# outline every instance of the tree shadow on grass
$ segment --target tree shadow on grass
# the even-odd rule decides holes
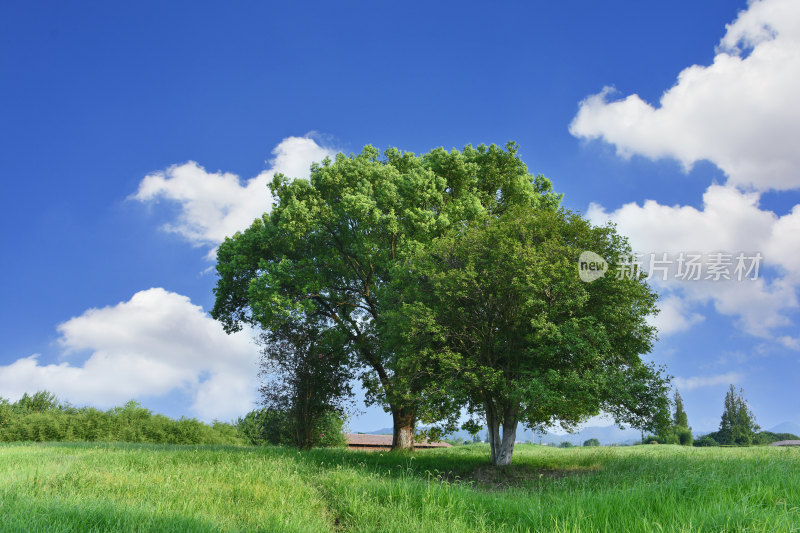
[[[535,488],[562,479],[595,474],[602,468],[598,465],[566,464],[553,464],[545,460],[533,460],[529,457],[515,458],[515,464],[503,467],[490,466],[488,447],[474,446],[463,447],[409,452],[401,451],[385,452],[342,449],[315,449],[303,452],[286,448],[271,448],[270,453],[285,455],[310,468],[332,469],[342,467],[393,478],[407,478],[411,477],[430,482],[454,483],[484,490],[500,491],[512,488]]]
[[[526,454],[517,454],[512,465],[504,467],[494,467],[490,465],[488,445],[482,444],[412,451],[366,451],[343,448],[317,448],[306,451],[280,446],[181,445],[117,443],[38,443],[37,446],[81,447],[116,449],[139,449],[154,453],[164,452],[172,454],[176,451],[211,450],[234,454],[253,454],[290,460],[309,470],[329,470],[337,468],[346,468],[370,474],[399,479],[415,478],[419,480],[458,484],[486,490],[503,490],[511,488],[536,488],[562,479],[596,473],[601,468],[596,464],[580,464],[569,461],[553,462],[558,458]]]

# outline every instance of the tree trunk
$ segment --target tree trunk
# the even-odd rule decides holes
[[[502,441],[500,445],[499,453],[496,454],[495,466],[506,466],[511,464],[516,436],[517,424],[517,409],[509,406],[504,413]]]
[[[398,407],[389,400],[389,404],[393,418],[393,433],[392,450],[414,450],[414,430],[416,419],[416,411],[412,408],[408,408]],[[391,393],[394,389],[392,383],[386,370],[378,360],[372,355],[370,351],[362,348],[362,353],[365,359],[375,371],[378,376],[384,392],[387,397],[392,397]],[[372,318],[378,318],[374,314]]]
[[[414,450],[414,436],[415,414],[404,409],[392,409],[393,421],[393,435],[392,450]]]
[[[485,407],[487,422],[487,429],[490,448],[491,464],[495,464],[500,445],[499,428],[500,422],[498,418],[494,403],[489,397],[485,401]]]
[[[498,411],[493,400],[487,398],[485,404],[490,445],[491,453],[491,462],[493,466],[506,466],[511,464],[518,422],[517,417],[518,410],[517,406],[507,406],[503,410],[501,415]],[[502,422],[502,439],[500,435],[500,428]]]

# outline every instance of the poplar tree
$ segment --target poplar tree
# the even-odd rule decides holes
[[[688,428],[688,418],[686,413],[684,409],[683,402],[678,390],[675,390],[674,399],[675,409],[674,414],[673,421],[675,428]]]
[[[760,429],[748,404],[744,397],[743,389],[740,388],[738,394],[733,384],[731,384],[724,401],[724,407],[718,432],[716,434],[716,440],[721,444],[748,445],[752,444],[756,434]]]

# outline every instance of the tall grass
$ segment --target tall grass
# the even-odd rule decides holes
[[[0,444],[0,531],[252,531],[467,532],[524,531],[580,532],[721,531],[783,532],[800,531],[800,450],[781,448],[694,448],[670,446],[556,449],[527,445],[517,447],[513,468],[498,477],[513,481],[508,487],[495,476],[486,483],[488,449],[484,444],[409,453],[367,453],[343,449],[324,449],[301,452],[283,448],[188,446],[62,444]]]

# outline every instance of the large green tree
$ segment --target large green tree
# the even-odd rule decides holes
[[[377,402],[393,415],[395,448],[412,448],[416,420],[439,420],[457,411],[458,405],[437,378],[442,368],[431,366],[402,340],[409,336],[389,319],[405,302],[405,288],[394,281],[404,274],[408,258],[424,252],[436,237],[473,220],[497,217],[514,206],[558,205],[560,198],[545,178],[532,176],[517,155],[517,146],[509,142],[505,149],[494,146],[465,147],[462,151],[437,149],[420,156],[389,148],[382,157],[377,149],[367,145],[359,155],[338,155],[312,167],[310,180],[293,180],[277,174],[270,186],[274,207],[248,229],[225,240],[218,249],[216,299],[212,314],[230,333],[248,324],[267,331],[282,328],[287,321],[308,316],[325,322],[325,326],[339,330],[351,348],[370,402]]]
[[[631,254],[627,242],[610,227],[595,227],[575,213],[552,206],[514,206],[497,217],[483,217],[453,228],[408,263],[409,277],[418,281],[404,284],[411,293],[403,309],[405,320],[417,327],[404,328],[410,333],[409,342],[446,372],[439,378],[474,413],[486,417],[492,464],[503,466],[511,463],[518,422],[540,431],[556,422],[570,427],[604,410],[619,422],[650,429],[669,424],[668,379],[640,357],[651,349],[656,333],[646,318],[655,313],[657,296],[640,276],[614,275],[617,258]],[[588,249],[608,259],[612,267],[606,276],[589,283],[580,280],[578,268],[579,255]]]

